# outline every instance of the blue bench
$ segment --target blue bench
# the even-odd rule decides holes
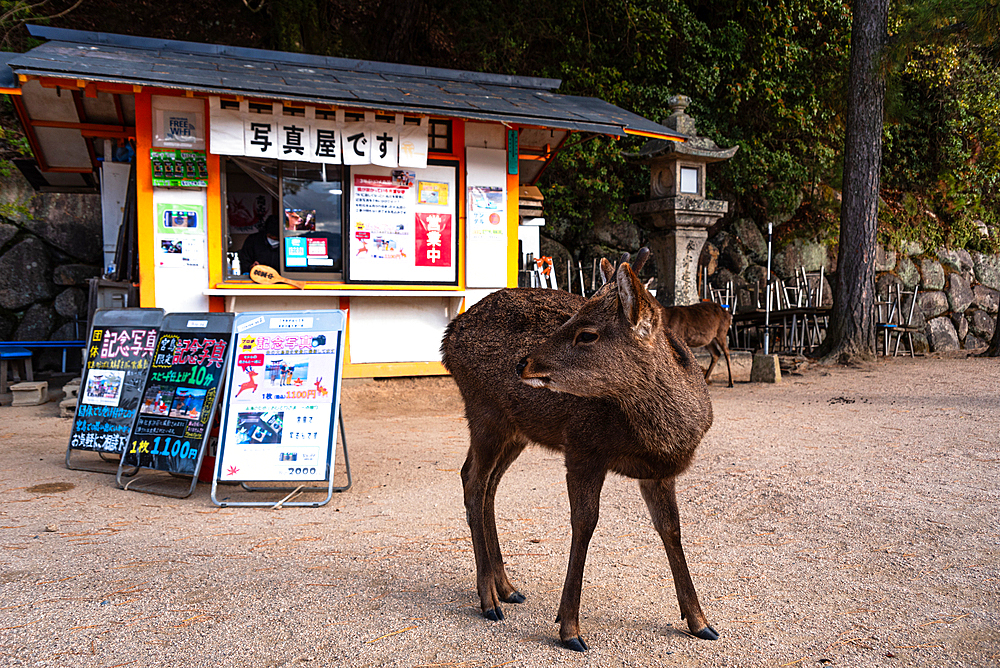
[[[38,348],[62,348],[62,372],[66,372],[67,349],[84,349],[86,345],[86,340],[63,340],[61,341],[0,341],[0,359],[25,359],[23,352],[27,352],[26,369],[30,364],[31,350]],[[6,378],[6,363],[4,363],[4,381]]]
[[[25,348],[6,346],[0,349],[0,394],[5,394],[8,389],[8,366],[11,361],[18,362],[23,362],[27,381],[33,381],[33,373],[31,355],[31,351]]]

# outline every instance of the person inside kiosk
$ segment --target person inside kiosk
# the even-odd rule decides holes
[[[279,269],[279,224],[277,216],[272,214],[265,221],[263,229],[247,237],[238,253],[241,272],[248,275],[252,267],[257,264],[262,264],[275,269]]]

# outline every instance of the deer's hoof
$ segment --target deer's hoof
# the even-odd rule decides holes
[[[566,640],[562,640],[561,643],[564,647],[572,651],[583,652],[590,649],[580,636]]]
[[[504,621],[504,616],[501,609],[497,606],[496,608],[490,609],[483,612],[483,616],[487,619],[491,621]]]
[[[709,625],[698,631],[692,633],[697,637],[704,640],[718,640],[720,636],[718,632],[714,628]]]
[[[526,597],[522,594],[514,590],[505,600],[506,602],[514,604],[520,604],[526,602]]]

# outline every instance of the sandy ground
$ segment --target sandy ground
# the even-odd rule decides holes
[[[68,470],[63,463],[71,421],[58,418],[58,405],[0,410],[0,662],[15,666],[530,666],[1000,666],[1000,359],[894,359],[859,369],[809,367],[775,385],[713,386],[715,423],[678,487],[686,552],[704,609],[722,638],[714,643],[691,638],[679,616],[667,560],[633,481],[612,477],[604,488],[602,514],[587,565],[580,624],[591,650],[583,655],[561,649],[554,620],[569,550],[569,517],[561,460],[534,448],[514,464],[498,491],[498,523],[509,572],[528,602],[506,606],[506,622],[483,620],[474,588],[474,564],[458,479],[468,439],[457,390],[449,378],[358,382],[345,386],[343,401],[355,487],[320,508],[218,508],[205,484],[186,500],[119,490],[112,475]]]

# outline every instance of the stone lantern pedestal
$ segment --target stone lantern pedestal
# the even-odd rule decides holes
[[[705,199],[705,165],[731,158],[739,148],[720,149],[711,139],[697,137],[694,120],[684,112],[690,101],[686,96],[676,96],[669,101],[673,113],[662,124],[688,137],[684,142],[653,140],[646,143],[638,153],[625,155],[633,163],[649,164],[651,173],[650,200],[631,205],[630,212],[639,218],[650,231],[649,243],[656,260],[658,271],[657,299],[666,305],[690,305],[699,301],[697,281],[698,261],[710,227],[728,211],[728,202]]]

